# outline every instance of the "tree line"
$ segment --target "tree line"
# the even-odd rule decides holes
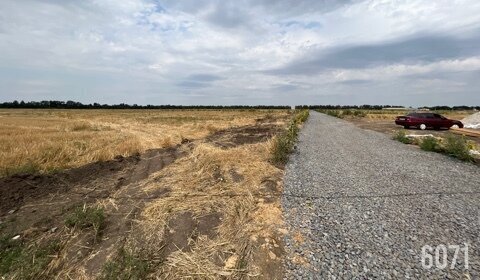
[[[271,106],[269,105],[265,106],[261,105],[256,106],[240,105],[229,106],[217,105],[187,105],[189,106],[181,105],[140,105],[134,104],[132,105],[123,103],[110,105],[106,104],[93,103],[89,104],[84,104],[80,102],[70,101],[39,101],[41,102],[31,101],[27,102],[21,101],[15,101],[11,102],[6,102],[0,103],[0,108],[19,108],[42,109],[289,109],[291,106]]]
[[[182,105],[141,105],[133,104],[133,105],[122,103],[113,105],[96,103],[84,104],[80,102],[72,101],[31,101],[25,102],[16,100],[11,102],[6,102],[0,103],[0,108],[14,108],[47,109],[288,109],[292,107],[288,106],[262,105],[248,106],[250,105],[235,105],[231,106],[221,105],[190,105],[186,106]],[[386,108],[404,108],[403,106],[385,105],[302,105],[295,108],[300,109],[359,109],[380,110]],[[480,110],[480,106],[432,106],[430,107],[421,107],[433,110]]]

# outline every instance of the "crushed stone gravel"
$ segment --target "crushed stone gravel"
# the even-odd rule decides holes
[[[285,183],[282,205],[289,234],[285,236],[285,279],[478,279],[480,274],[480,167],[439,154],[423,151],[414,146],[400,143],[381,133],[361,129],[346,121],[312,111],[300,134],[297,147],[286,167]],[[439,245],[463,245],[468,244],[468,269],[466,269],[464,255],[459,255],[454,268],[450,267],[454,251],[448,251],[448,266],[443,269],[433,267],[429,269],[422,267],[422,247],[427,244],[435,248]],[[434,250],[432,254],[435,262]]]

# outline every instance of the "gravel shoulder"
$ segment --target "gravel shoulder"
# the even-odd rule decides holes
[[[362,279],[371,278],[394,279],[402,278],[421,279],[464,279],[480,277],[480,169],[476,166],[439,154],[422,151],[417,148],[391,140],[384,134],[359,128],[348,122],[312,111],[310,117],[300,134],[298,146],[286,167],[284,194],[282,201],[286,223],[289,227],[289,234],[284,241],[287,254],[285,263],[286,279],[306,278],[319,279]],[[449,269],[454,251],[448,252],[448,267],[444,269],[422,268],[421,253],[423,245],[461,245],[468,244],[468,271],[462,254],[458,257],[455,268]]]

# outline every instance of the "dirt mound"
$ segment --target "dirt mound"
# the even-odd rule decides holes
[[[480,112],[471,115],[463,119],[462,118],[462,123],[463,123],[465,128],[467,128],[480,129]]]
[[[149,150],[145,154],[126,157],[120,156],[113,160],[88,164],[84,166],[52,174],[41,175],[37,174],[22,174],[4,178],[0,178],[0,216],[11,210],[18,209],[28,201],[49,196],[65,193],[78,186],[84,187],[90,183],[99,179],[105,181],[109,181],[113,180],[117,182],[113,187],[117,188],[144,179],[150,174],[159,170],[173,161],[182,154],[175,148]],[[108,194],[109,190],[104,188],[101,191]],[[100,195],[97,189],[95,195]],[[85,191],[84,195],[89,195]]]
[[[88,181],[94,178],[103,176],[107,173],[111,174],[122,170],[126,167],[139,161],[139,156],[135,156],[127,158],[120,158],[111,161],[94,163],[77,168],[54,174],[42,175],[22,174],[0,179],[0,216],[7,211],[21,207],[25,201],[47,196],[48,194],[62,193],[66,192],[74,186]]]
[[[201,235],[205,235],[211,239],[215,238],[217,234],[216,228],[219,226],[222,218],[221,214],[217,213],[213,213],[199,217],[195,217],[191,212],[184,212],[172,218],[168,224],[165,235],[165,246],[162,251],[162,258],[164,259],[173,252],[178,250],[187,251],[191,251],[191,245],[190,240],[194,241]]]

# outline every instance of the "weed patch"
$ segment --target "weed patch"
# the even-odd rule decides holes
[[[406,144],[412,144],[413,142],[413,140],[408,137],[407,136],[405,131],[403,130],[399,130],[393,135],[393,139],[403,143]]]
[[[303,110],[295,115],[293,119],[288,126],[287,130],[282,133],[276,137],[272,146],[272,161],[277,164],[286,164],[289,155],[293,149],[297,138],[299,129],[299,125],[307,120],[309,115],[309,110]]]
[[[10,236],[5,236],[0,238],[0,275],[5,276],[12,275],[12,279],[38,279],[43,273],[52,259],[52,255],[57,254],[60,250],[60,245],[58,241],[52,241],[42,246],[27,246],[20,240],[12,240]]]
[[[343,119],[343,118],[350,117],[356,117],[360,118],[365,117],[368,115],[362,110],[354,110],[348,109],[344,110],[324,109],[322,110],[316,110],[321,113],[322,113],[335,117]]]
[[[450,135],[446,137],[445,142],[444,149],[445,147],[445,153],[449,155],[464,161],[470,161],[470,162],[474,160],[472,156],[470,155],[469,148],[468,144],[464,137]]]
[[[302,110],[302,111],[296,114],[295,117],[295,122],[298,124],[304,123],[307,120],[309,116],[309,111],[307,110]]]
[[[9,237],[5,236],[0,238],[0,275],[5,275],[11,271],[13,266],[18,263],[18,261],[22,256],[22,247],[20,241],[14,241]]]
[[[404,130],[399,130],[393,135],[393,139],[406,144],[412,144],[419,145],[422,150],[443,153],[459,159],[465,161],[473,162],[475,160],[470,153],[470,144],[466,141],[464,137],[453,135],[448,135],[445,139],[439,140],[437,138],[430,136],[425,137],[422,141],[417,139],[413,140],[407,136]]]
[[[342,119],[343,118],[347,116],[360,117],[364,117],[367,115],[361,110],[354,110],[346,109],[348,110],[339,111],[338,115],[339,113]]]
[[[294,146],[298,132],[298,128],[293,121],[289,126],[288,130],[277,137],[274,141],[272,148],[272,161],[275,163],[286,163],[288,159],[288,156],[292,150]]]
[[[100,233],[104,227],[105,219],[104,210],[99,207],[88,207],[84,206],[75,208],[74,212],[69,215],[66,220],[65,223],[67,227],[80,229],[93,228],[97,237]]]
[[[41,169],[39,165],[39,164],[30,161],[20,166],[6,167],[5,167],[4,172],[5,176],[9,176],[17,174],[33,174],[38,173]]]
[[[440,144],[439,146],[439,141],[434,137],[430,136],[426,136],[420,143],[420,145],[419,145],[422,150],[428,151],[437,152],[441,151]]]
[[[335,117],[339,118],[343,118],[342,111],[338,110],[318,110],[318,112],[322,113]]]
[[[99,278],[102,280],[130,280],[145,279],[147,275],[149,270],[149,266],[147,262],[139,259],[126,251],[123,247],[119,252],[116,258],[106,263],[103,269],[102,276]]]

